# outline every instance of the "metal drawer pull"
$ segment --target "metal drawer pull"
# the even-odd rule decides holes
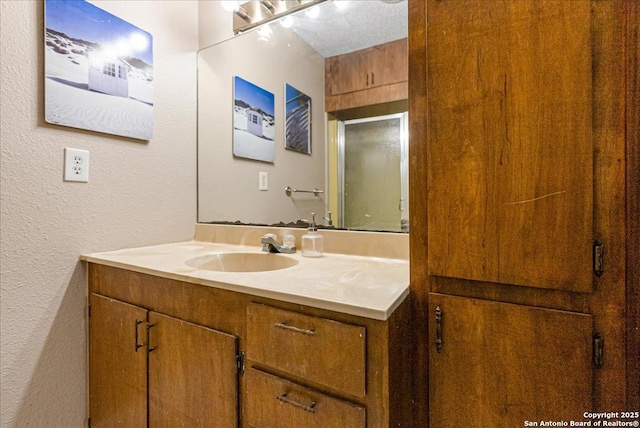
[[[315,413],[315,410],[316,402],[311,402],[311,404],[307,406],[287,398],[288,393],[284,393],[277,397],[276,397],[278,401],[289,404],[293,406],[301,409],[307,412],[311,413]]]
[[[275,323],[275,327],[282,329],[289,330],[295,332],[304,334],[309,335],[315,335],[315,333],[314,329],[303,329],[293,326],[288,325],[285,323]]]

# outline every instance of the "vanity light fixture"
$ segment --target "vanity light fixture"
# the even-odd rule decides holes
[[[240,8],[236,11],[235,10],[235,15],[246,21],[251,21],[251,18],[247,13],[242,7],[238,7]]]
[[[269,0],[261,0],[261,2],[268,10],[272,12],[275,11],[275,7],[273,3]]]
[[[241,33],[266,23],[286,17],[295,12],[315,6],[329,0],[253,0],[242,3],[227,1],[222,4],[224,8],[234,13],[233,20],[233,30],[235,34]],[[231,8],[231,5],[225,5],[224,3],[238,3],[236,8]],[[291,19],[290,26],[294,23]]]

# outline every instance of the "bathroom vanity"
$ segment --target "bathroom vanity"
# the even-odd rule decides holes
[[[390,236],[391,245],[367,245],[375,234],[351,232],[326,232],[329,252],[342,245],[333,238],[341,235],[350,240],[352,249],[360,247],[391,258],[327,253],[322,259],[306,259],[299,255],[262,254],[258,236],[266,231],[260,228],[197,225],[196,239],[204,239],[206,233],[216,235],[216,242],[195,241],[82,256],[88,263],[90,316],[89,327],[90,426],[135,426],[374,427],[410,426],[409,415],[411,373],[407,342],[409,338],[408,260],[399,257],[408,251],[406,235]],[[194,267],[194,261],[218,254],[258,254],[266,258],[288,257],[298,262],[293,266],[273,271],[247,272],[223,272]]]

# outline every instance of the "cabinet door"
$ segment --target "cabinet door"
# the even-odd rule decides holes
[[[370,87],[375,87],[405,82],[408,80],[408,53],[407,38],[394,41],[368,49],[371,50],[369,70],[370,74],[369,81]]]
[[[149,427],[235,427],[238,423],[237,363],[236,365],[237,343],[236,337],[154,312],[149,312],[150,329],[149,336]]]
[[[398,40],[357,51],[332,57],[326,59],[326,78],[328,84],[326,88],[327,95],[339,95],[407,81],[408,77],[408,63],[407,38]]]
[[[372,59],[368,49],[331,57],[326,59],[325,63],[326,71],[327,87],[326,89],[329,95],[340,95],[369,88],[369,63]],[[380,51],[374,53],[380,55]]]
[[[592,85],[591,1],[443,1],[431,0],[427,4],[428,102],[428,273],[434,275],[588,293],[592,290],[593,202],[593,135],[592,106],[596,87]]]
[[[593,374],[591,358],[592,316],[582,314],[430,293],[429,300],[431,321],[429,329],[430,427],[461,427],[465,426],[506,427],[526,426],[525,421],[583,420],[582,412],[592,408]],[[441,311],[440,321],[435,320],[436,307]],[[441,353],[437,348],[436,341],[442,339]]]
[[[147,316],[147,310],[95,294],[90,295],[91,314],[89,321],[89,395],[91,426],[96,427],[147,427],[147,354],[146,346],[139,346],[147,336],[145,331]]]

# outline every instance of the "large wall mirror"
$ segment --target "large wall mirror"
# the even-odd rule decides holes
[[[408,232],[407,133],[407,2],[395,0],[335,1],[324,2],[278,21],[271,22],[201,50],[198,54],[198,221],[202,223],[234,223],[267,225],[298,224],[300,219],[309,219],[313,211],[319,225],[345,229]]]

